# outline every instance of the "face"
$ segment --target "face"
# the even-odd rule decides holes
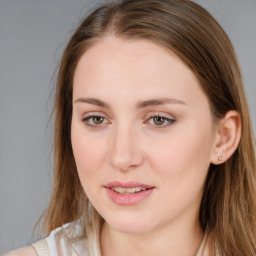
[[[207,98],[200,88],[198,80],[192,72],[173,52],[148,40],[125,40],[111,37],[99,41],[86,51],[79,61],[74,75],[73,94],[73,108],[71,132],[72,146],[79,176],[86,194],[91,202],[110,228],[127,233],[145,233],[153,231],[164,226],[173,225],[179,221],[187,225],[198,218],[199,208],[204,184],[209,166],[214,138],[214,131],[212,118]]]

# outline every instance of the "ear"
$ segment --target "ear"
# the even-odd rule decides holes
[[[236,111],[232,110],[227,112],[225,116],[218,122],[215,132],[215,138],[212,150],[211,157],[211,163],[216,165],[221,164],[228,160],[230,158],[237,148],[241,137],[241,119],[239,113]]]

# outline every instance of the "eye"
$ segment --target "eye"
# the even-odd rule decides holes
[[[83,122],[88,126],[93,127],[99,127],[103,125],[104,124],[108,123],[107,119],[101,116],[95,115],[91,116],[88,116],[83,118],[82,121]]]
[[[153,120],[154,124],[159,125],[163,125],[165,123],[166,119],[166,118],[158,116],[154,117],[153,116]]]
[[[154,115],[149,118],[148,117],[147,123],[148,123],[153,126],[157,126],[155,127],[160,128],[168,127],[168,126],[173,124],[175,121],[175,119],[172,119],[164,116],[158,115]]]
[[[104,122],[104,118],[99,116],[96,116],[91,118],[93,122],[93,123],[99,125],[97,124],[102,124]]]

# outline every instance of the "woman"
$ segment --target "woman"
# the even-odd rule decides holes
[[[55,106],[55,171],[53,192],[48,208],[43,216],[42,229],[47,237],[32,246],[16,251],[11,255],[43,255],[44,251],[53,255],[189,255],[252,256],[256,254],[255,177],[255,148],[253,133],[239,68],[233,48],[226,34],[209,13],[195,3],[185,0],[131,0],[105,4],[83,21],[72,37],[63,55],[57,83]]]

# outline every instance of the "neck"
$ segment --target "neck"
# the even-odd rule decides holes
[[[201,229],[198,218],[195,218],[194,222],[189,223],[184,219],[160,227],[156,230],[148,232],[144,234],[134,234],[124,233],[113,229],[106,223],[104,223],[101,233],[101,246],[102,256],[117,256],[121,255],[126,256],[130,255],[137,256],[145,255],[150,256],[154,256],[158,255],[165,256],[179,256],[183,255],[190,256],[195,256],[203,239],[203,232]]]

